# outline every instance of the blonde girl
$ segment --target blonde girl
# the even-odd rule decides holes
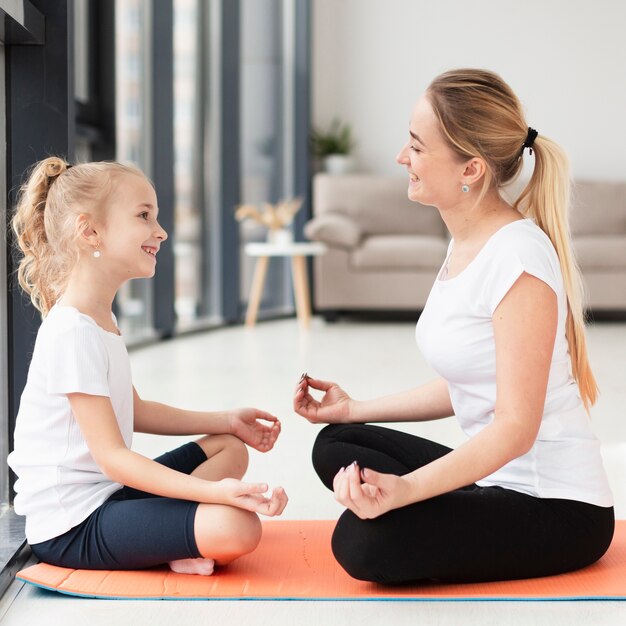
[[[280,515],[288,500],[280,486],[266,497],[267,484],[241,482],[249,460],[246,445],[265,452],[272,448],[280,431],[280,422],[274,416],[251,407],[220,412],[187,411],[142,399],[132,385],[128,354],[112,313],[112,302],[118,290],[127,280],[154,276],[159,250],[168,237],[157,221],[158,205],[154,188],[142,172],[133,167],[111,162],[84,163],[70,167],[62,158],[50,157],[36,164],[22,189],[13,224],[22,257],[18,280],[43,316],[18,414],[15,432],[15,448],[8,460],[17,475],[15,510],[26,517],[26,536],[37,558],[62,567],[101,569],[139,569],[167,563],[177,572],[211,574],[213,569],[255,549],[262,531],[257,514]],[[130,450],[133,431],[171,435],[203,435],[197,440],[152,460]]]
[[[597,440],[592,434],[587,413],[597,396],[597,388],[587,359],[580,280],[570,249],[567,215],[569,184],[566,159],[556,144],[526,124],[518,98],[498,75],[484,70],[460,69],[437,76],[412,111],[407,142],[396,159],[407,170],[409,199],[438,209],[452,237],[447,256],[416,326],[417,345],[440,377],[415,389],[375,400],[355,401],[335,383],[303,377],[295,392],[294,409],[310,421],[333,424],[320,433],[313,451],[314,465],[323,482],[348,509],[338,521],[331,545],[339,562],[355,578],[390,583],[431,579],[471,582],[553,575],[583,567],[601,558],[611,542],[614,526],[613,503]],[[455,450],[418,437],[363,423],[435,420],[454,415],[469,439]],[[534,160],[534,173],[519,199],[511,206],[500,191],[520,174],[525,154]],[[311,388],[325,392],[320,402],[310,394]]]

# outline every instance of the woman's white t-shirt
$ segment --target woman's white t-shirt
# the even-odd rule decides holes
[[[43,321],[37,336],[26,385],[22,395],[15,429],[14,450],[9,456],[9,464],[17,475],[15,509],[18,514],[26,516],[26,537],[30,544],[39,543],[63,534],[83,521],[123,485],[108,480],[93,458],[71,410],[67,394],[78,393],[109,397],[125,443],[130,449],[133,432],[133,392],[128,354],[122,338],[99,327],[93,319],[70,307],[55,305]]]
[[[556,293],[558,302],[558,323],[543,417],[537,438],[531,450],[477,483],[481,486],[499,486],[543,498],[571,499],[605,507],[613,506],[612,495],[602,462],[599,442],[592,432],[589,419],[581,399],[579,389],[570,372],[570,360],[565,332],[567,304],[558,257],[548,236],[531,219],[523,219],[506,225],[491,236],[477,255],[460,274],[446,280],[436,279],[416,328],[416,341],[426,360],[447,381],[453,409],[462,429],[469,438],[475,435],[494,420],[496,393],[496,358],[492,316],[498,305],[523,272],[541,279]],[[448,258],[454,244],[453,240],[449,247]]]

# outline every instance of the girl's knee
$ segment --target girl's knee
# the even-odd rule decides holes
[[[244,475],[248,467],[249,457],[247,446],[237,436],[226,434],[212,435],[206,436],[196,441],[196,442],[204,451],[208,459],[210,459],[218,454],[226,460],[233,469],[232,476],[240,478]]]
[[[262,533],[262,527],[258,516],[254,513],[239,508],[222,505],[210,505],[200,504],[197,510],[194,528],[196,543],[200,554],[206,558],[213,558],[220,564],[224,564],[253,551],[259,544]]]

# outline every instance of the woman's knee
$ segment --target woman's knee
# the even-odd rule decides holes
[[[197,547],[202,557],[215,559],[218,564],[224,564],[253,551],[259,544],[262,534],[262,527],[259,518],[255,513],[234,507],[224,505],[200,504],[196,512],[194,530]]]
[[[385,582],[383,575],[379,570],[378,565],[385,556],[380,554],[380,538],[373,527],[371,521],[360,519],[350,511],[347,511],[340,517],[332,537],[332,550],[336,560],[351,577],[360,580],[372,582]]]
[[[315,440],[312,451],[312,463],[316,472],[327,488],[332,489],[333,479],[340,468],[354,461],[354,451],[351,440],[357,436],[358,430],[364,427],[360,424],[331,424],[322,429]]]

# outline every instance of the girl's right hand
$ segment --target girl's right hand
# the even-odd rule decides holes
[[[276,487],[269,498],[265,496],[268,490],[268,485],[263,483],[248,483],[232,478],[226,478],[214,483],[218,491],[218,498],[211,501],[232,506],[271,517],[282,513],[289,500],[283,487]]]
[[[350,421],[351,411],[354,401],[345,391],[336,384],[332,382],[314,379],[305,374],[301,379],[296,387],[294,399],[294,411],[312,423],[344,423]],[[326,392],[320,401],[314,399],[309,392],[310,388]]]

